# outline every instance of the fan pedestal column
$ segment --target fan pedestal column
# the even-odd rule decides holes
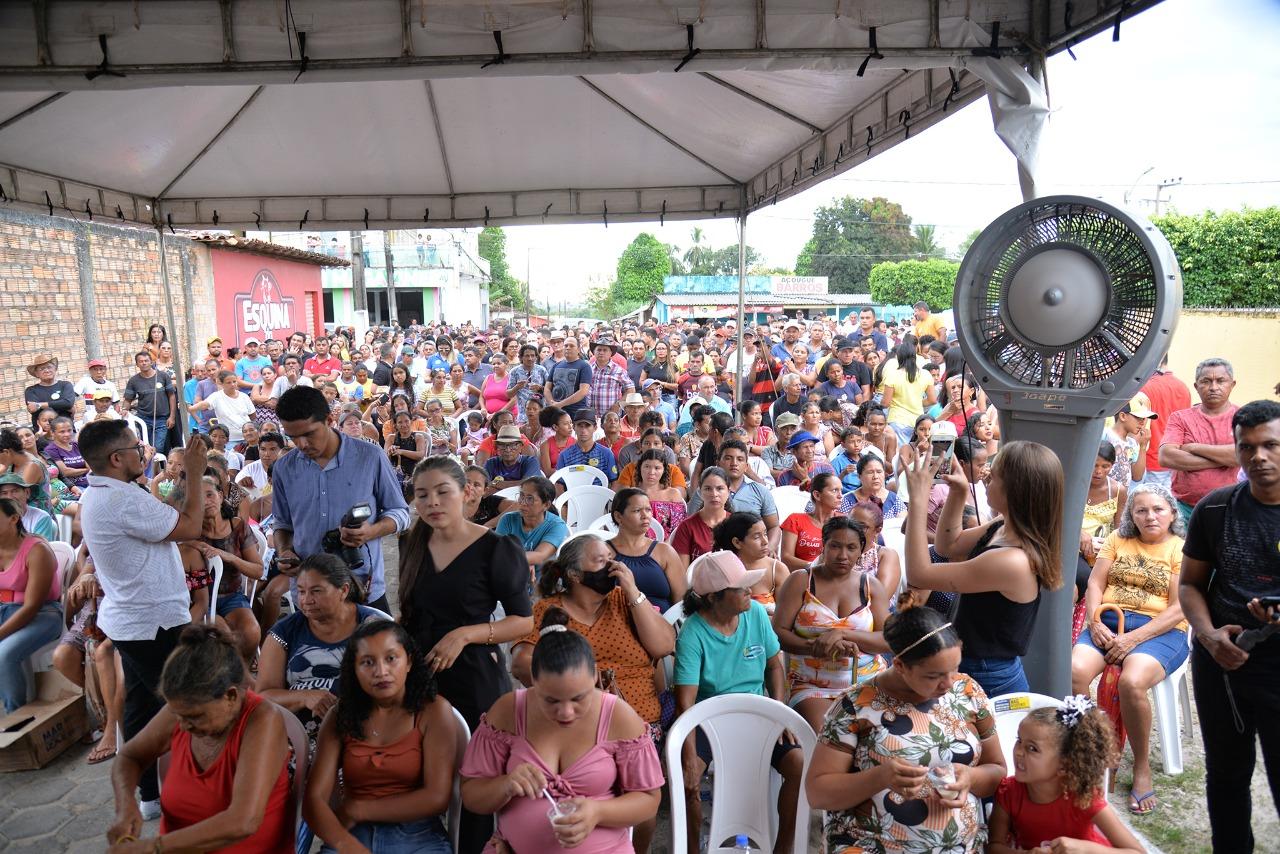
[[[1074,583],[1084,509],[1088,496],[1090,476],[1102,437],[1104,422],[1101,418],[1079,418],[1001,411],[999,417],[1002,443],[1014,440],[1034,441],[1047,446],[1056,453],[1063,465],[1064,481],[1061,553],[1063,583],[1057,590],[1044,591],[1024,665],[1031,691],[1054,697],[1065,697],[1071,690],[1071,630]]]

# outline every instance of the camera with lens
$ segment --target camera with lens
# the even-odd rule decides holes
[[[364,560],[359,549],[345,545],[341,539],[341,528],[358,528],[372,516],[371,506],[366,502],[351,507],[340,521],[340,528],[331,529],[323,535],[321,545],[324,552],[339,556],[353,572],[364,566]]]

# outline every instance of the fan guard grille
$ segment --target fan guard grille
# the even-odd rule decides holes
[[[992,366],[1013,380],[1026,385],[1057,388],[1089,388],[1116,374],[1136,353],[1156,320],[1158,288],[1154,266],[1143,241],[1125,223],[1088,204],[1072,203],[1031,207],[1006,230],[1017,234],[992,253],[995,263],[980,273],[975,282],[979,292],[971,303],[976,346]],[[1040,246],[1053,243],[1080,247],[1094,256],[1106,270],[1113,291],[1102,322],[1093,335],[1066,349],[1041,347],[1020,338],[1005,323],[1000,314],[1001,294],[1023,259]]]

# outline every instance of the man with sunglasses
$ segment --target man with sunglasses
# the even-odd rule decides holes
[[[114,643],[122,659],[125,681],[124,737],[135,737],[163,705],[154,691],[169,653],[176,647],[178,634],[190,620],[190,596],[176,542],[200,538],[204,513],[203,489],[188,489],[181,509],[161,502],[134,482],[144,473],[146,449],[125,420],[106,420],[87,423],[78,438],[81,453],[89,467],[88,484],[79,504],[83,539],[93,557],[91,571],[104,596],[98,612],[98,626]],[[144,774],[139,786],[143,818],[159,817],[159,788],[154,768]],[[188,440],[184,459],[186,471],[203,473],[206,467],[207,441],[198,434]]]

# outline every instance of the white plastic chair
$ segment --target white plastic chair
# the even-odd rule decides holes
[[[268,543],[266,536],[257,525],[249,524],[248,529],[255,541],[259,556],[262,560],[264,577],[269,564]],[[242,582],[243,592],[252,604],[256,593],[256,589],[259,580],[242,575]]]
[[[58,541],[69,544],[72,542],[73,534],[73,518],[59,512],[55,517]]]
[[[566,492],[554,500],[554,505],[557,511],[564,519],[571,532],[583,529],[591,522],[607,512],[608,507],[615,495],[613,491],[604,486],[585,485],[567,488]]]
[[[618,526],[614,523],[610,514],[604,514],[589,525],[586,530],[607,533],[611,539],[618,531]],[[655,540],[660,543],[665,541],[665,532],[660,522],[655,519],[651,518],[649,529],[654,535]]]
[[[1182,737],[1180,724],[1190,728],[1191,714],[1191,701],[1187,674],[1190,657],[1180,666],[1152,689],[1152,701],[1157,733],[1160,742],[1163,771],[1167,774],[1174,775],[1183,772]],[[1190,642],[1190,631],[1187,636]]]
[[[53,655],[60,641],[60,635],[33,653],[20,664],[26,685],[28,702],[36,697],[35,673],[54,670]],[[75,550],[69,543],[57,541],[46,543],[53,553],[56,561],[56,571],[60,591],[65,592],[70,582],[70,574],[74,566]]]
[[[1018,728],[1022,720],[1032,710],[1047,707],[1058,707],[1060,699],[1041,694],[1016,692],[990,698],[996,721],[997,732],[1005,760],[1007,770],[1014,768],[1013,750],[1017,737]]]
[[[457,729],[456,759],[452,787],[452,793],[446,816],[446,826],[454,851],[458,850],[460,819],[462,804],[460,789],[461,779],[457,773],[463,763],[465,754],[471,735],[470,728],[461,713],[455,708],[451,708]]]
[[[495,495],[504,500],[518,501],[520,494],[520,486],[516,485],[499,490],[494,493]]]
[[[465,442],[466,437],[465,432],[465,426],[469,415],[474,412],[481,415],[486,425],[490,417],[486,411],[482,409],[475,409],[466,411],[454,416],[446,416],[446,420],[450,422],[456,435],[458,435],[460,442]]]
[[[593,485],[607,487],[609,483],[607,475],[601,469],[588,465],[573,465],[557,469],[549,478],[553,483],[562,482],[567,490],[579,486]]]
[[[212,573],[213,577],[210,593],[208,611],[205,618],[205,623],[213,623],[216,616],[216,601],[224,571],[223,559],[217,555],[207,560],[207,568]]]
[[[676,602],[663,613],[663,618],[673,627],[677,638],[685,620],[683,602]],[[674,655],[664,656],[660,663],[665,677],[665,684],[668,690],[673,690],[674,668]]]
[[[775,488],[770,492],[777,506],[779,522],[785,521],[787,517],[794,513],[803,513],[810,500],[810,496],[795,485],[789,485]]]
[[[799,743],[806,774],[818,741],[815,733],[798,713],[772,698],[746,694],[728,694],[709,698],[694,705],[673,723],[664,748],[671,789],[672,854],[687,854],[686,812],[681,752],[686,739],[695,728],[701,728],[710,746],[715,768],[713,787],[710,836],[707,852],[730,852],[735,836],[745,833],[758,851],[772,850],[776,834],[788,831],[777,827],[778,820],[771,792],[771,757],[774,745],[784,729],[792,733]],[[800,787],[794,831],[794,851],[807,851],[810,811],[804,785]]]
[[[145,422],[138,416],[130,412],[124,415],[124,419],[126,420],[142,442],[147,445],[151,445],[150,434]]]

